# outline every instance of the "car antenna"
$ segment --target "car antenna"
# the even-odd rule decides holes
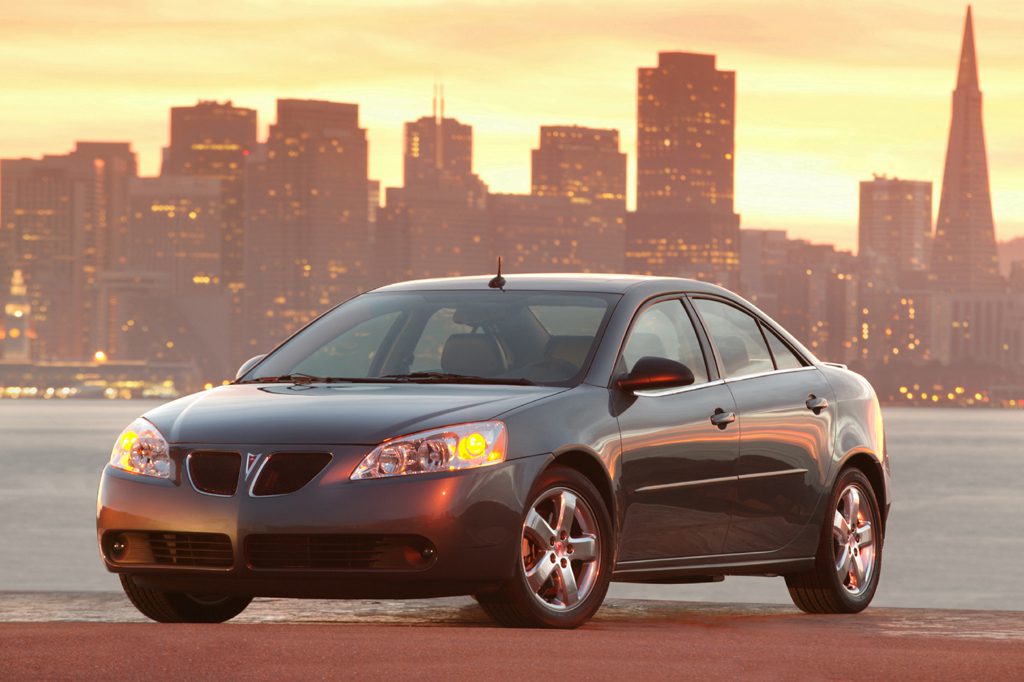
[[[503,290],[506,280],[501,273],[502,259],[499,255],[498,260],[498,267],[496,276],[489,281],[488,286],[493,289],[499,289]]]

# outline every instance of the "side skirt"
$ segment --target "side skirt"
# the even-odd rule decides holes
[[[686,565],[665,565],[665,560],[658,560],[657,565],[649,561],[639,561],[620,563],[613,572],[612,580],[619,582],[658,583],[679,582],[713,582],[726,575],[769,576],[776,576],[805,571],[813,568],[815,559],[811,556],[798,558],[750,560],[726,560],[722,558],[705,557],[708,561],[701,563],[693,563],[691,558]]]

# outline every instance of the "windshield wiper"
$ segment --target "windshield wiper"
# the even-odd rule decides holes
[[[397,381],[406,381],[416,383],[448,383],[481,384],[524,385],[535,385],[534,381],[521,377],[487,377],[444,372],[424,372],[384,375],[381,379],[389,379]]]
[[[394,383],[393,379],[373,377],[341,377],[317,376],[298,372],[277,376],[261,377],[237,383],[292,383],[298,385],[306,385],[314,383]]]

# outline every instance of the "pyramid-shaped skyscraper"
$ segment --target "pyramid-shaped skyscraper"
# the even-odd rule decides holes
[[[982,94],[980,90],[971,10],[968,6],[964,31],[957,83],[952,98],[952,115],[931,267],[937,286],[946,291],[968,293],[996,292],[1002,290],[1003,282],[999,273],[982,116]]]

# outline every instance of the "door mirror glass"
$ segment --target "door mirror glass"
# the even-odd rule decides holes
[[[685,365],[670,359],[661,357],[645,356],[636,361],[631,371],[618,379],[616,384],[619,389],[630,392],[681,387],[692,385],[695,381],[694,373]]]
[[[265,358],[267,354],[261,354],[252,357],[241,365],[237,371],[235,379],[238,380]]]

